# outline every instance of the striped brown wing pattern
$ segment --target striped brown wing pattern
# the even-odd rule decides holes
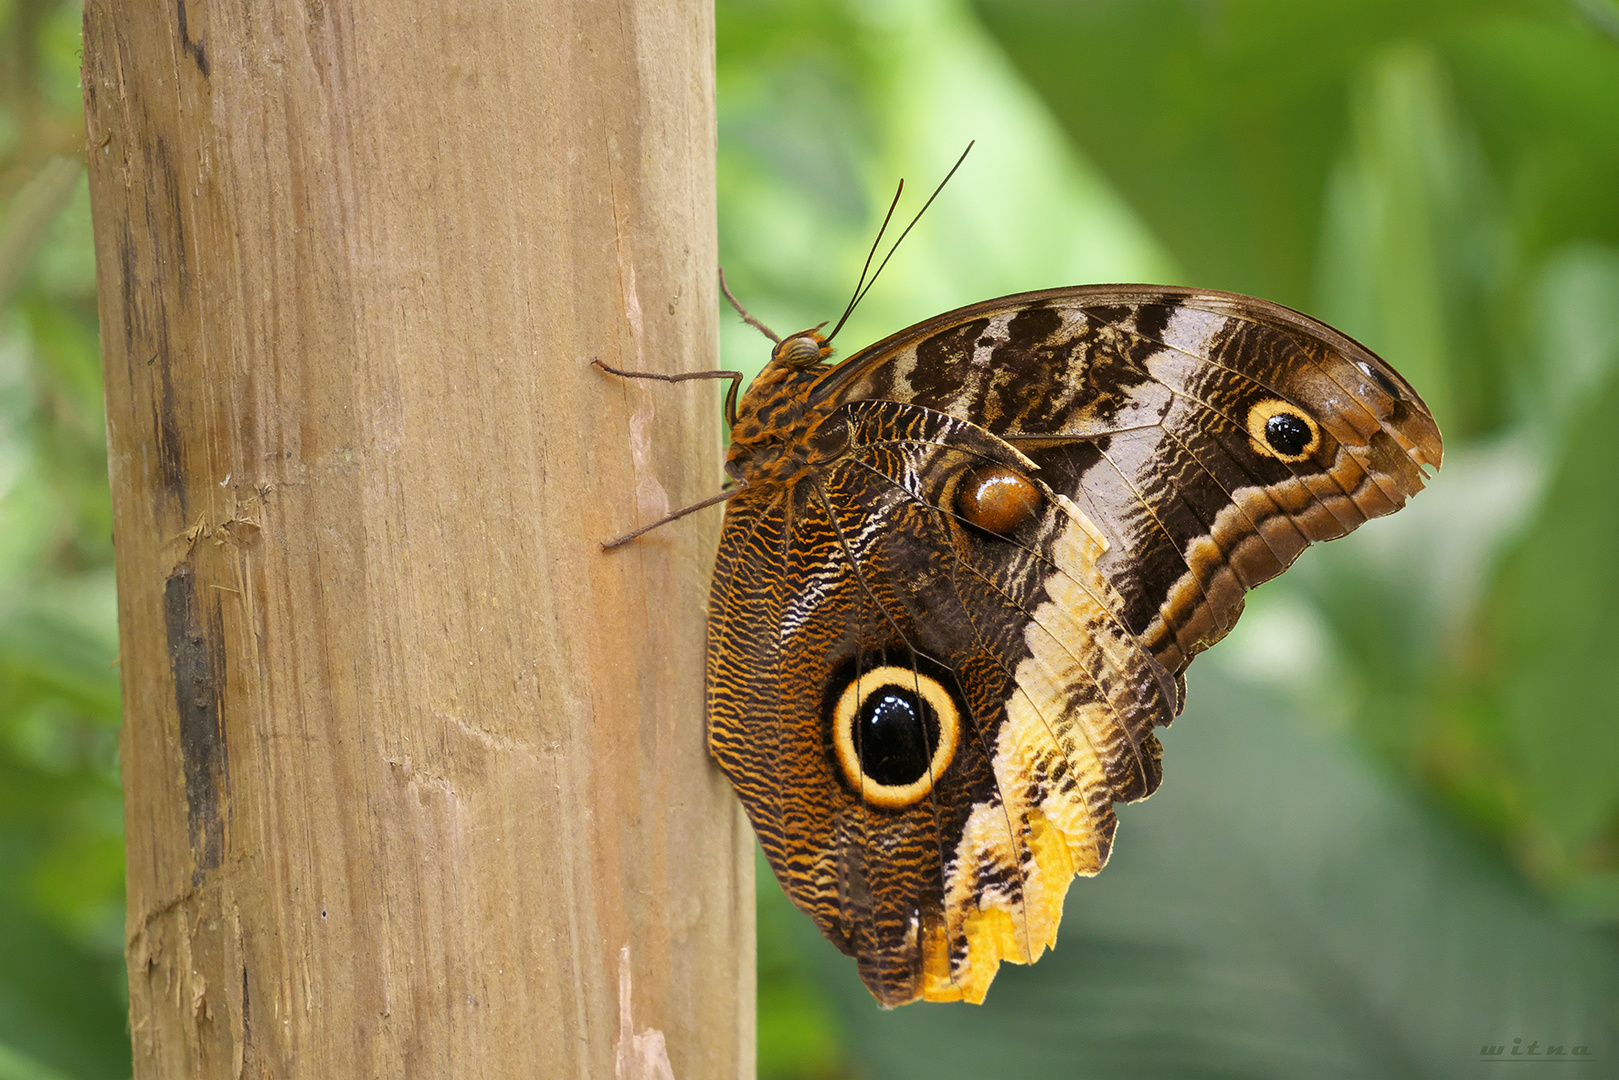
[[[1126,285],[1023,295],[938,316],[827,369],[817,333],[789,337],[742,401],[729,461],[748,486],[729,503],[711,595],[708,686],[710,748],[737,788],[784,889],[840,948],[856,957],[862,978],[882,1003],[982,998],[1001,960],[1030,963],[1054,940],[1069,882],[1105,865],[1115,828],[1112,802],[1146,797],[1159,783],[1158,746],[1150,731],[1179,711],[1184,666],[1235,623],[1244,590],[1282,571],[1308,542],[1337,536],[1402,504],[1440,457],[1439,433],[1417,395],[1374,355],[1322,325],[1262,300]]]
[[[1424,466],[1438,466],[1442,450],[1438,429],[1419,395],[1382,359],[1324,324],[1267,301],[1221,293],[1149,286],[1094,286],[1007,297],[931,319],[851,357],[820,382],[813,393],[828,402],[887,397],[933,408],[981,426],[1022,449],[1039,465],[1042,479],[1083,506],[1110,541],[1102,567],[1124,599],[1123,618],[1177,675],[1195,653],[1227,632],[1240,612],[1243,592],[1283,571],[1308,543],[1342,536],[1369,518],[1393,512],[1424,485]],[[1265,414],[1281,407],[1304,422],[1305,454],[1280,454],[1263,437]]]

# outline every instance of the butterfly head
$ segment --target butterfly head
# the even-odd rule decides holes
[[[823,323],[817,326],[781,340],[772,351],[772,361],[797,370],[807,369],[818,365],[831,356],[832,350],[821,330],[827,324]]]

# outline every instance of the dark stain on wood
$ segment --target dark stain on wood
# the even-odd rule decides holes
[[[163,594],[167,647],[173,676],[185,786],[187,824],[193,863],[192,884],[200,886],[207,872],[219,865],[222,855],[224,824],[224,799],[228,789],[228,768],[223,720],[223,699],[226,676],[222,618],[217,601],[204,611],[197,597],[195,578],[190,566],[181,564],[167,580]]]
[[[241,991],[241,1014],[242,1026],[241,1039],[244,1050],[244,1054],[249,1051],[252,1045],[251,1032],[249,978],[248,967],[244,964],[241,971],[242,978]]]
[[[152,403],[156,433],[157,462],[162,491],[173,496],[178,504],[182,522],[187,515],[187,497],[185,464],[180,427],[175,410],[175,396],[167,353],[167,335],[163,334],[158,350],[154,353],[153,362],[155,384]]]
[[[210,74],[210,66],[204,42],[190,40],[186,0],[177,0],[178,31],[183,52],[192,58],[202,76],[206,79]]]
[[[186,219],[170,141],[161,135],[143,146],[149,189],[145,207],[146,234],[152,245],[150,280],[137,281],[134,237],[128,237],[129,254],[125,277],[127,341],[131,350],[131,363],[143,358],[149,370],[159,490],[175,499],[183,521],[188,515],[186,454],[171,371],[172,355],[169,301],[171,294],[182,308],[188,296],[189,274],[184,226]],[[154,206],[167,205],[167,215],[154,211]]]
[[[119,281],[121,304],[120,310],[126,358],[131,363],[136,351],[135,340],[135,324],[133,315],[136,298],[134,282],[136,271],[136,254],[129,218],[125,216],[119,223],[119,231],[117,241],[117,254],[119,265]]]
[[[147,221],[155,245],[156,269],[161,275],[172,270],[174,276],[175,292],[182,302],[189,298],[188,246],[184,235],[188,220],[186,200],[175,164],[173,146],[168,138],[159,135],[152,141],[148,159],[148,177],[153,189],[147,197]],[[167,219],[153,216],[153,203],[158,197],[167,203]],[[163,243],[172,236],[172,246]]]

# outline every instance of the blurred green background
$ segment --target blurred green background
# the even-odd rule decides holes
[[[1405,512],[1304,557],[1291,573],[1255,593],[1236,632],[1192,669],[1190,705],[1165,737],[1165,785],[1149,803],[1125,808],[1112,865],[1071,890],[1058,949],[1036,967],[1003,969],[984,1007],[922,1005],[884,1014],[760,866],[760,1068],[764,1078],[1463,1077],[1512,1071],[1480,1048],[1591,1048],[1579,1076],[1619,1076],[1619,312],[1619,3],[1609,0],[724,0],[719,3],[720,249],[733,289],[768,324],[792,332],[839,313],[896,178],[912,181],[912,208],[972,138],[977,148],[840,337],[848,349],[946,308],[1013,291],[1092,281],[1160,281],[1253,292],[1323,317],[1382,353],[1424,394],[1447,436],[1445,471]],[[93,275],[78,87],[78,3],[0,0],[0,837],[0,1080],[126,1077],[116,643]],[[763,338],[723,313],[725,364],[756,369],[767,355]]]

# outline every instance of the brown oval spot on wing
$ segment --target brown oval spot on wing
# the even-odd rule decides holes
[[[992,533],[1007,534],[1032,519],[1041,507],[1043,497],[1037,487],[1025,476],[1002,464],[992,463],[971,470],[962,479],[955,492],[955,509],[968,523]]]

